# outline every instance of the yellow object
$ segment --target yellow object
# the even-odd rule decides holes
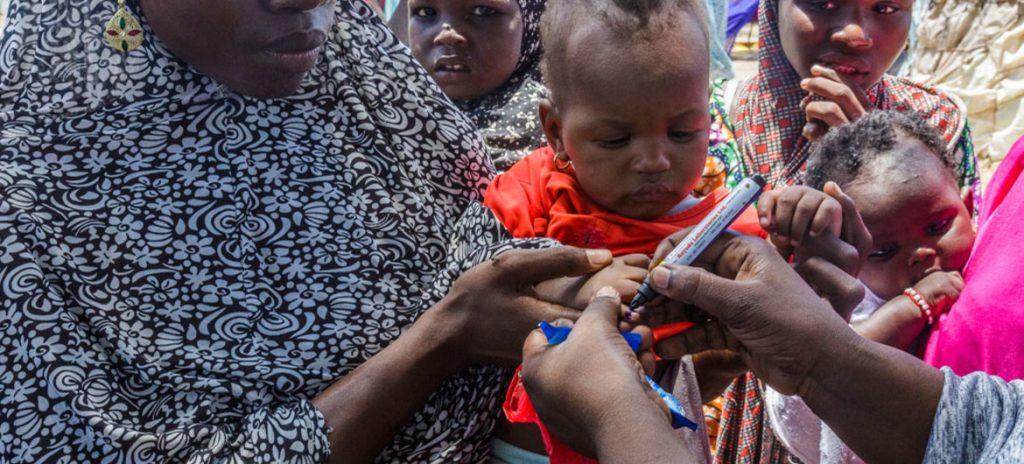
[[[714,156],[709,155],[706,159],[705,166],[701,179],[694,189],[695,196],[700,197],[706,196],[716,189],[725,185],[726,177],[726,167],[724,162],[720,159]]]
[[[109,45],[118,50],[124,52],[129,52],[139,47],[142,43],[144,39],[144,34],[138,19],[129,12],[125,7],[124,0],[118,0],[119,8],[107,23],[104,31],[104,35]]]
[[[720,430],[720,423],[722,412],[724,405],[724,396],[720,396],[707,403],[703,407],[704,416],[712,455],[715,456],[717,445],[717,440]]]

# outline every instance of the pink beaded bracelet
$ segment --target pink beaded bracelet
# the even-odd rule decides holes
[[[926,318],[929,325],[934,324],[934,319],[931,307],[924,297],[912,287],[909,287],[904,290],[903,294],[912,300],[913,303],[920,309],[922,316]]]

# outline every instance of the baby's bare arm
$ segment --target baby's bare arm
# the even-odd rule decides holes
[[[870,340],[885,344],[903,350],[907,350],[925,327],[928,319],[920,307],[909,297],[900,295],[886,303],[867,319],[853,325],[855,331]],[[930,273],[912,286],[924,299],[929,306],[932,317],[936,318],[956,301],[963,287],[963,278],[958,271],[941,272]]]
[[[855,331],[867,339],[903,350],[907,350],[925,327],[926,319],[922,317],[921,311],[910,298],[901,295],[884,304],[876,312],[866,319],[852,324]]]

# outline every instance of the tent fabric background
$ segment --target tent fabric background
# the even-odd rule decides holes
[[[1024,133],[1024,4],[1018,0],[932,0],[927,13],[917,28],[917,43],[910,72],[911,79],[932,83],[959,96],[967,106],[969,119],[984,181],[988,180],[998,163],[1009,150],[1012,143]]]

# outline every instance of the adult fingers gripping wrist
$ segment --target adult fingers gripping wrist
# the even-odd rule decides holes
[[[436,307],[432,318],[439,321],[439,333],[449,339],[446,343],[455,359],[464,365],[479,362],[502,363],[518,363],[521,357],[523,342],[539,321],[561,318],[575,319],[579,315],[579,311],[540,297],[535,286],[540,282],[572,275],[581,275],[601,269],[612,262],[612,254],[606,250],[586,250],[569,247],[537,250],[510,250],[476,266],[460,276],[446,296]]]
[[[577,276],[597,271],[613,262],[611,251],[599,249],[583,249],[572,247],[564,246],[559,248],[531,250],[511,250],[494,257],[491,261],[492,265],[500,268],[504,276],[513,280],[519,284],[534,284],[538,282],[569,276]]]

